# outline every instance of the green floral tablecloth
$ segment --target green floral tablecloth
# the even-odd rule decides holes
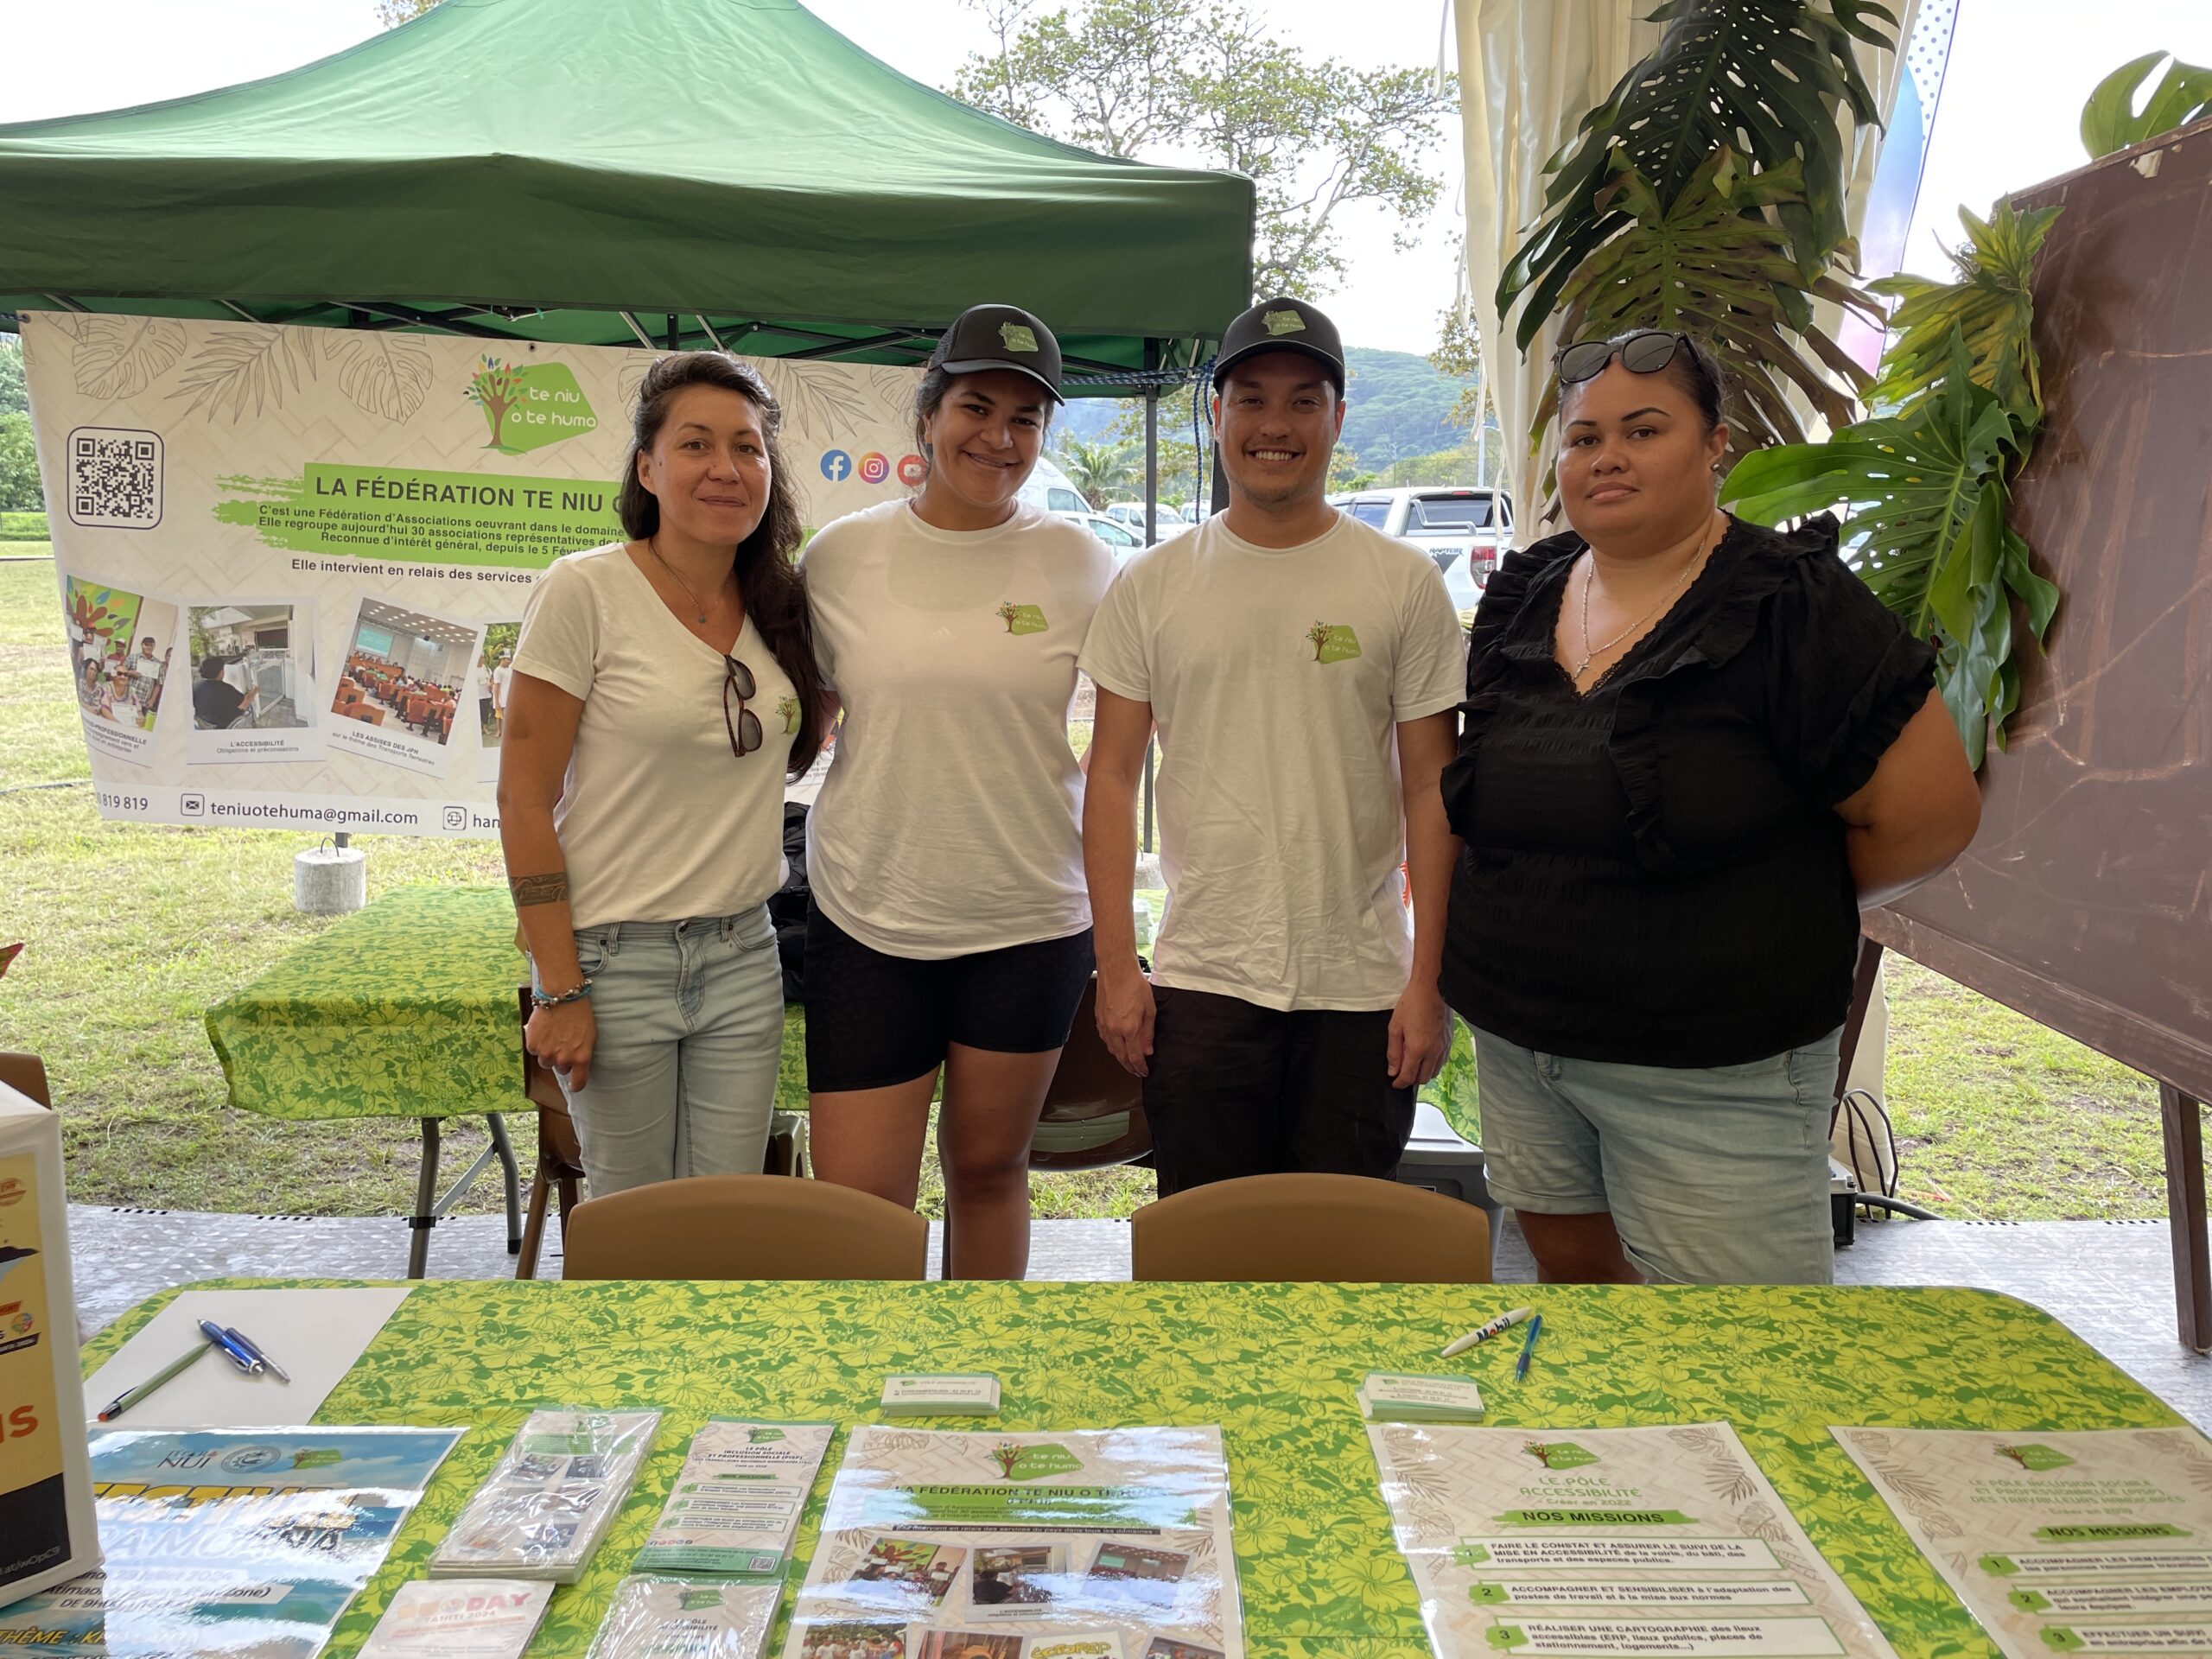
[[[280,1118],[419,1117],[534,1109],[523,1094],[518,988],[528,977],[524,959],[513,945],[515,918],[509,896],[500,887],[423,887],[393,889],[281,961],[251,985],[207,1011],[206,1025],[236,1107]],[[785,1109],[805,1109],[803,1018],[788,1010],[777,1103]]]
[[[1554,1428],[1727,1420],[1904,1659],[1996,1659],[1989,1644],[1826,1431],[1830,1423],[2024,1430],[2173,1425],[2177,1415],[2047,1315],[2006,1297],[1956,1289],[1098,1284],[601,1283],[440,1281],[418,1285],[315,1417],[320,1423],[471,1427],[327,1652],[352,1655],[400,1581],[420,1574],[440,1537],[529,1409],[543,1405],[662,1408],[662,1431],[636,1490],[582,1581],[557,1592],[531,1656],[580,1656],[658,1510],[692,1432],[713,1414],[874,1422],[883,1376],[896,1370],[990,1370],[1003,1381],[1002,1427],[1018,1430],[1218,1423],[1225,1433],[1247,1647],[1254,1659],[1419,1659],[1426,1651],[1413,1585],[1395,1548],[1352,1392],[1369,1370],[1433,1370],[1441,1341],[1525,1299],[1546,1316],[1536,1364],[1523,1384],[1510,1378],[1516,1344],[1489,1344],[1457,1362],[1482,1382],[1492,1424]],[[143,1303],[86,1347],[89,1372],[172,1294]],[[843,1441],[827,1460],[799,1535],[800,1576]]]

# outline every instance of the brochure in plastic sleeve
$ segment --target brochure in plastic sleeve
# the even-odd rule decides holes
[[[400,1586],[359,1654],[359,1659],[520,1659],[541,1623],[554,1590],[550,1582],[481,1580],[416,1580]]]
[[[15,1656],[108,1656],[108,1659],[169,1659],[180,1654],[259,1659],[308,1659],[319,1652],[346,1606],[382,1564],[393,1537],[462,1430],[312,1427],[307,1429],[113,1431],[92,1436],[90,1457],[105,1563],[102,1569],[32,1596],[0,1611],[0,1649]]]
[[[2071,1654],[2212,1654],[2212,1442],[2187,1428],[2017,1432],[1834,1427],[1832,1433],[2007,1659]]]
[[[715,1582],[637,1575],[622,1580],[588,1650],[588,1659],[759,1659],[780,1599],[782,1582]],[[866,1659],[858,1653],[841,1659]]]
[[[1241,1659],[1243,1651],[1225,1465],[1218,1428],[1151,1428],[1026,1433],[919,1431],[896,1425],[855,1429],[832,1486],[818,1543],[797,1601],[783,1659]]]
[[[1888,1642],[1809,1541],[1726,1422],[1638,1428],[1556,1429],[1376,1425],[1368,1430],[1398,1544],[1411,1570],[1433,1646],[1441,1659],[1473,1659],[1504,1653],[1592,1659],[1652,1655],[1774,1659],[1895,1659]]]
[[[661,1419],[658,1411],[615,1413],[549,1408],[532,1413],[432,1557],[429,1570],[434,1577],[501,1577],[575,1582],[630,1491]]]
[[[799,1518],[835,1431],[831,1424],[711,1421],[696,1433],[655,1529],[633,1564],[639,1573],[702,1573],[720,1576],[780,1576],[787,1561]]]

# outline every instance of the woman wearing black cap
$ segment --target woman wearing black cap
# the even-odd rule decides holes
[[[1027,1264],[1028,1154],[1041,1105],[1093,963],[1079,830],[1083,779],[1065,730],[1080,645],[1112,571],[1111,555],[1087,531],[1019,501],[1059,397],[1060,353],[1042,321],[1014,307],[987,304],[963,314],[937,346],[916,397],[916,437],[929,469],[917,494],[841,518],[815,537],[804,557],[818,659],[846,710],[830,772],[809,825],[808,1061],[816,1174],[913,1205],[931,1101],[943,1074],[939,1135],[955,1276],[1020,1278]]]

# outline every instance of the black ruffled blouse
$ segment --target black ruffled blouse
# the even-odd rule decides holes
[[[1935,650],[1913,638],[1838,556],[1836,524],[1826,516],[1790,534],[1733,520],[1704,569],[1671,610],[1585,696],[1554,659],[1554,632],[1583,541],[1566,533],[1509,556],[1490,582],[1473,623],[1460,750],[1443,775],[1444,804],[1465,849],[1454,876],[1441,982],[1446,998],[1471,1024],[1516,1045],[1563,1057],[1671,1067],[1743,1065],[1814,1042],[1844,1022],[1859,925],[1838,804],[1861,788],[1933,685]]]

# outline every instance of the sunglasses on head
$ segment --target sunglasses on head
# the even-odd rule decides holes
[[[763,728],[758,717],[746,705],[757,693],[757,684],[750,669],[738,658],[724,655],[725,676],[722,690],[723,713],[734,756],[740,758],[762,748],[764,742]],[[734,716],[730,703],[734,694],[737,706]]]
[[[1561,347],[1555,356],[1556,371],[1562,387],[1589,380],[1602,373],[1617,354],[1624,368],[1636,374],[1654,374],[1668,367],[1679,348],[1690,343],[1686,334],[1641,329],[1618,339],[1585,341]]]

